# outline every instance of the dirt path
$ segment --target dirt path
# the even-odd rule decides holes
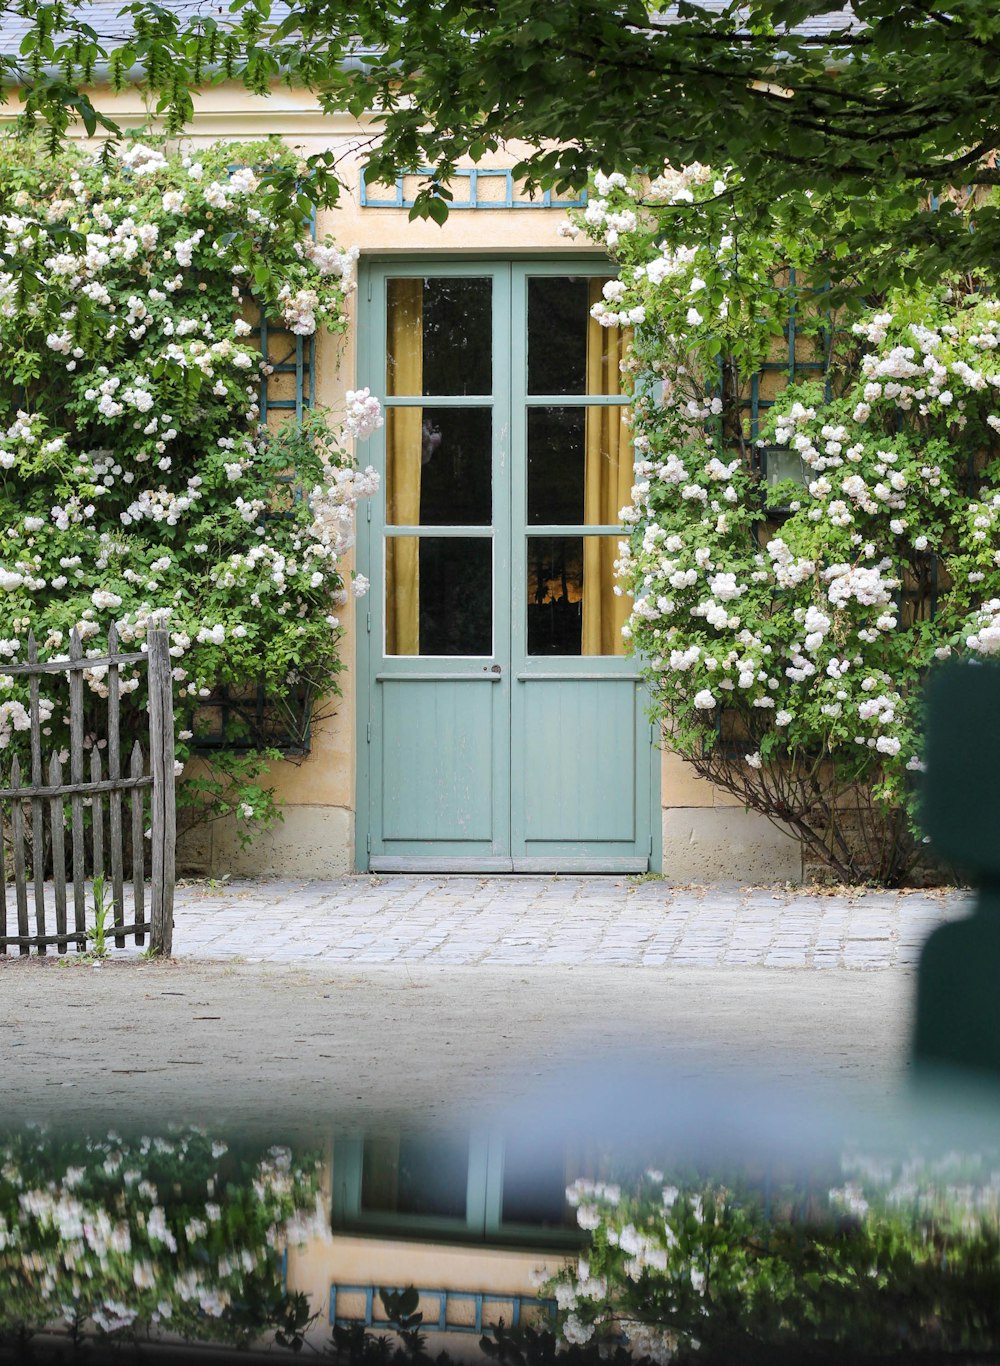
[[[86,1124],[141,1123],[172,1117],[280,1132],[402,1118],[439,1119],[469,1101],[502,1105],[559,1082],[572,1070],[615,1073],[628,1058],[652,1079],[663,1069],[691,1077],[710,1069],[735,1078],[751,1070],[807,1088],[832,1079],[881,1084],[902,1075],[912,980],[908,973],[742,969],[426,969],[305,970],[296,967],[177,963],[58,964],[15,960],[0,964],[0,1101],[4,1115]]]

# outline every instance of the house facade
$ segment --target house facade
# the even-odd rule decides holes
[[[380,493],[361,509],[353,567],[371,582],[367,594],[344,608],[342,696],[318,708],[305,745],[271,770],[284,821],[244,850],[225,822],[188,841],[180,856],[193,871],[326,877],[354,871],[662,873],[674,881],[794,879],[802,875],[799,845],[704,782],[664,748],[648,717],[644,683],[621,638],[629,602],[613,592],[621,507],[629,501],[632,463],[620,370],[624,339],[592,321],[589,311],[614,267],[590,248],[559,235],[571,202],[526,194],[510,175],[517,148],[462,170],[453,188],[454,207],[444,226],[408,217],[419,174],[382,187],[364,182],[365,142],[375,130],[363,120],[323,114],[310,95],[276,88],[266,100],[235,86],[219,86],[197,97],[191,144],[280,134],[304,154],[333,148],[346,186],[339,208],[318,214],[317,233],[361,250],[350,332],[286,350],[275,334],[261,343],[275,370],[266,383],[265,404],[273,420],[311,402],[336,410],[347,390],[368,387],[384,406],[385,424],[358,454],[381,473]],[[136,91],[103,101],[123,126],[145,125],[149,117]]]
[[[386,1312],[381,1293],[383,1287],[414,1287],[431,1357],[445,1351],[451,1360],[482,1359],[478,1341],[496,1326],[552,1328],[557,1304],[541,1285],[586,1242],[566,1194],[568,1185],[592,1169],[580,1154],[531,1132],[514,1135],[487,1126],[465,1131],[460,1125],[445,1132],[385,1130],[333,1139],[324,1171],[324,1194],[329,1200],[333,1237],[320,1237],[288,1249],[287,1276],[289,1289],[306,1295],[317,1320],[309,1339],[322,1348],[335,1326],[385,1329]]]

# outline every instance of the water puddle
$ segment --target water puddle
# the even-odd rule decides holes
[[[363,1128],[321,1126],[288,1142],[173,1122],[128,1131],[111,1123],[82,1132],[63,1117],[9,1127],[0,1138],[0,1361],[54,1362],[289,1359],[381,1364],[444,1358],[542,1366],[558,1354],[568,1362],[715,1363],[1000,1361],[1000,1113],[993,1095],[942,1086],[892,1097],[835,1089],[807,1100],[793,1083],[655,1075],[624,1065],[602,1074],[566,1072],[557,1095],[549,1089],[504,1114],[466,1112],[433,1129],[394,1120]]]

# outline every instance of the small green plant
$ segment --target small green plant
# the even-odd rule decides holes
[[[415,1361],[427,1354],[423,1328],[423,1314],[418,1312],[419,1296],[417,1289],[411,1286],[401,1290],[380,1289],[379,1296],[388,1321],[400,1339],[404,1355]]]
[[[108,955],[105,927],[112,905],[107,899],[104,879],[102,875],[96,875],[92,884],[92,894],[94,910],[94,929],[88,933],[88,941],[92,942],[92,955],[100,959]]]
[[[296,1353],[302,1350],[306,1342],[306,1334],[319,1317],[318,1312],[311,1312],[308,1296],[301,1292],[290,1293],[284,1292],[272,1306],[271,1313],[275,1326],[275,1344]]]
[[[402,1366],[428,1360],[422,1313],[418,1310],[419,1292],[411,1286],[400,1290],[380,1288],[379,1297],[386,1319],[369,1328],[363,1323],[335,1324],[326,1354],[351,1366]],[[451,1361],[443,1352],[436,1360],[440,1363]],[[377,1329],[391,1329],[396,1339]]]

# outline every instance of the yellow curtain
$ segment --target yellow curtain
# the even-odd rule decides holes
[[[386,477],[387,520],[390,525],[419,525],[420,514],[422,407],[389,407],[387,416],[386,447],[387,460]],[[423,390],[422,361],[422,278],[399,278],[388,281],[387,309],[388,393],[392,395],[421,395]],[[392,655],[419,655],[419,537],[386,537],[386,653]]]
[[[633,479],[633,461],[629,433],[622,421],[623,408],[610,406],[587,407],[585,434],[585,486],[584,521],[590,525],[619,523],[619,510],[630,502]],[[584,536],[582,651],[584,655],[623,655],[625,646],[620,632],[630,613],[630,600],[614,595],[614,561],[618,555],[618,537]],[[626,329],[603,328],[591,317],[588,321],[587,352],[587,392],[591,395],[618,395],[621,391],[620,362],[629,346],[630,334]],[[590,280],[589,302],[592,306],[602,298],[603,278]]]

